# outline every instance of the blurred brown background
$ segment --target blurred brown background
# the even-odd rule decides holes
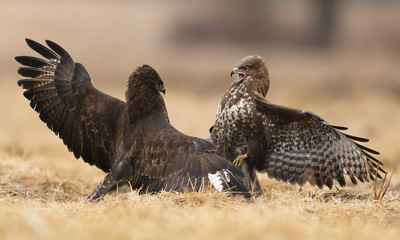
[[[273,103],[312,110],[333,124],[348,126],[350,134],[366,137],[372,139],[368,146],[381,152],[381,158],[390,168],[400,164],[400,42],[400,1],[375,1],[293,0],[177,1],[131,1],[125,0],[105,1],[56,1],[38,0],[34,1],[2,0],[0,4],[0,64],[1,68],[0,75],[0,150],[33,154],[39,157],[73,159],[60,140],[41,122],[22,95],[22,90],[15,84],[19,78],[14,56],[34,54],[23,41],[27,37],[43,43],[45,39],[53,40],[65,48],[75,60],[84,64],[89,71],[96,87],[109,94],[123,99],[127,79],[134,68],[145,63],[154,67],[163,79],[167,90],[165,98],[172,124],[185,133],[202,137],[208,137],[208,128],[212,125],[220,96],[232,80],[228,75],[238,60],[246,55],[257,54],[266,59],[271,74],[271,87],[267,98]],[[66,160],[61,163],[67,169],[71,163],[83,167],[83,162]],[[42,165],[50,164],[46,159]]]

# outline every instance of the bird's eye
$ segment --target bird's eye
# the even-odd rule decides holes
[[[247,66],[242,66],[241,69],[245,71],[246,71],[251,67]]]

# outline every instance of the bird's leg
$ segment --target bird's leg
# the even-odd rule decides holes
[[[247,158],[248,158],[248,154],[246,153],[247,154],[243,154],[236,157],[233,161],[234,164],[239,167],[242,165],[242,161]]]
[[[130,176],[132,175],[133,171],[131,163],[131,161],[119,161],[113,168],[105,177],[99,184],[93,192],[88,196],[87,200],[90,201],[94,201],[99,199],[108,193],[115,186],[119,183],[123,183],[127,182]]]
[[[106,176],[98,185],[94,191],[87,197],[87,201],[99,201],[101,197],[102,197],[109,192],[112,187],[117,183],[117,181],[113,179],[112,174],[111,172],[106,175]]]

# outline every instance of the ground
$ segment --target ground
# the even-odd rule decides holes
[[[181,194],[164,192],[151,195],[147,194],[139,195],[137,191],[126,189],[121,193],[115,193],[107,196],[104,200],[97,203],[86,203],[85,198],[97,184],[95,178],[50,169],[36,166],[29,155],[16,153],[8,153],[0,158],[0,178],[2,182],[0,186],[0,233],[3,239],[70,239],[72,235],[76,239],[254,239],[397,239],[400,233],[400,193],[389,190],[382,200],[373,200],[373,192],[367,183],[359,187],[355,186],[330,190],[326,189],[320,190],[310,186],[302,188],[283,183],[279,183],[262,176],[261,183],[265,192],[248,202],[240,197],[232,197],[213,191],[198,193],[185,193]]]

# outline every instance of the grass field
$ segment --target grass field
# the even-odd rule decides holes
[[[381,201],[374,201],[368,186],[344,188],[340,190],[320,190],[307,186],[300,190],[297,186],[271,181],[263,176],[261,182],[266,191],[249,202],[238,197],[234,198],[215,192],[177,194],[164,192],[152,195],[139,195],[135,190],[111,194],[99,203],[84,203],[85,198],[97,183],[95,177],[81,176],[61,170],[56,172],[53,168],[38,167],[32,160],[33,156],[28,156],[23,153],[8,153],[0,158],[1,169],[0,176],[2,182],[0,186],[0,233],[3,239],[69,239],[73,236],[76,239],[242,239],[246,238],[253,239],[397,239],[400,233],[400,199],[399,192],[390,190]]]
[[[272,102],[293,107],[312,110],[333,124],[350,127],[348,133],[372,139],[366,146],[381,152],[380,159],[389,173],[400,166],[400,73],[397,66],[400,49],[391,44],[400,34],[388,27],[387,16],[394,23],[400,22],[394,7],[389,9],[348,7],[342,21],[349,24],[344,26],[336,46],[326,51],[320,51],[279,47],[216,43],[177,45],[168,37],[180,16],[180,0],[176,3],[115,1],[111,4],[106,1],[78,1],[58,2],[39,0],[34,2],[22,1],[1,1],[0,6],[0,26],[2,30],[0,64],[3,68],[0,72],[0,213],[0,239],[222,239],[400,239],[400,174],[395,172],[383,200],[374,200],[374,191],[368,183],[343,188],[319,189],[306,185],[302,188],[268,179],[267,174],[259,175],[264,192],[249,202],[214,192],[174,194],[164,192],[152,195],[141,195],[127,188],[109,195],[100,203],[86,203],[85,198],[105,176],[101,171],[74,158],[58,138],[41,122],[16,84],[19,77],[16,72],[18,65],[13,59],[14,55],[32,55],[22,39],[29,37],[42,42],[46,39],[54,40],[67,49],[75,59],[87,67],[97,88],[109,94],[123,99],[127,77],[136,66],[147,63],[156,68],[164,81],[167,92],[165,99],[171,123],[184,133],[205,138],[213,121],[220,96],[230,82],[229,73],[237,60],[246,55],[256,53],[266,58],[271,74],[271,86],[268,98]],[[368,30],[368,26],[380,30],[380,35]],[[389,41],[377,36],[392,36]],[[370,13],[378,14],[371,18]]]

